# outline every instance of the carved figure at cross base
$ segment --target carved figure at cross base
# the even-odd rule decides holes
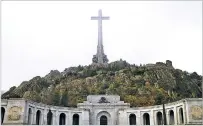
[[[95,63],[99,63],[98,60],[98,59],[97,55],[93,55],[92,62]],[[103,55],[103,63],[108,63],[109,60],[108,60],[106,55]]]

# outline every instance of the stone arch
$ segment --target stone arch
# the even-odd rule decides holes
[[[32,109],[30,107],[28,110],[28,124],[31,124],[32,122]]]
[[[74,114],[73,117],[73,125],[79,125],[79,115],[78,114]]]
[[[52,121],[53,123],[52,119],[53,121],[52,117],[53,119],[53,114],[50,109],[49,112],[47,114],[47,125],[52,125]]]
[[[148,113],[144,113],[143,116],[143,125],[150,125],[150,117]]]
[[[1,107],[1,124],[3,124],[5,112],[5,108],[3,107]]]
[[[129,117],[129,124],[132,125],[136,125],[136,115],[134,114],[130,114]]]
[[[183,109],[184,108],[180,108],[179,111],[179,121],[180,119],[179,123],[181,124],[185,124],[184,123],[183,110]]]
[[[39,110],[37,110],[36,115],[36,125],[40,125],[40,124],[41,118],[40,120],[41,116],[41,111]]]
[[[174,111],[173,110],[169,110],[169,125],[174,125],[175,124],[174,117]]]
[[[111,125],[111,115],[106,111],[102,111],[98,113],[96,117],[96,125],[100,125],[101,117],[103,116],[104,117],[104,115],[107,119],[107,125]],[[103,118],[103,119],[104,119],[105,118]]]
[[[59,117],[59,125],[65,125],[66,123],[66,115],[63,113],[61,113]]]
[[[157,121],[157,125],[163,125],[163,116],[161,112],[159,112],[161,111],[157,112],[156,117]]]
[[[108,125],[108,118],[104,115],[103,114],[100,118],[100,125]]]

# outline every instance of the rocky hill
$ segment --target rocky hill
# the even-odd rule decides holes
[[[2,96],[3,99],[12,98],[23,98],[32,100],[37,102],[41,102],[47,104],[61,106],[71,106],[73,107],[77,105],[77,103],[82,102],[86,100],[86,96],[92,94],[115,94],[120,95],[122,100],[131,104],[131,106],[145,106],[165,103],[175,101],[184,98],[192,98],[201,97],[202,89],[201,91],[202,77],[195,72],[191,73],[174,68],[171,61],[167,60],[166,63],[160,62],[155,63],[157,64],[136,65],[127,63],[126,61],[120,60],[104,65],[92,64],[88,66],[82,66],[66,68],[62,73],[57,70],[51,70],[51,72],[44,77],[37,76],[30,80],[22,82],[19,87],[11,87],[9,91],[5,92]]]

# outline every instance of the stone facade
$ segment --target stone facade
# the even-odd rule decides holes
[[[120,96],[116,95],[88,95],[87,100],[82,103],[78,103],[77,108],[66,107],[52,106],[44,104],[17,98],[7,99],[9,100],[3,99],[1,101],[1,115],[2,121],[0,122],[4,125],[49,125],[47,124],[54,125],[98,125],[102,124],[115,125],[132,125],[130,124],[139,125],[154,125],[163,124],[163,106],[161,105],[152,106],[144,107],[135,107],[131,108],[129,103],[124,103],[124,101],[120,101]],[[167,104],[165,104],[165,109],[167,121],[167,125],[185,125],[187,124],[192,125],[196,124],[199,125],[203,124],[203,103],[202,98],[190,98],[186,99],[183,99],[179,101]]]

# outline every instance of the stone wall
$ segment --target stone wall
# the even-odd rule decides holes
[[[23,99],[10,99],[8,100],[2,100],[5,101],[1,103],[2,107],[4,107],[6,111],[5,114],[3,124],[7,124],[11,125],[18,124],[23,125],[21,124],[30,125],[36,125],[37,123],[37,112],[40,113],[39,120],[39,125],[47,125],[47,113],[48,113],[50,109],[53,115],[52,122],[53,125],[59,125],[59,120],[60,114],[64,113],[65,115],[65,124],[68,125],[72,125],[73,123],[73,116],[74,114],[78,114],[79,116],[79,124],[82,125],[88,125],[89,123],[89,118],[88,120],[89,112],[89,111],[84,109],[67,107],[51,106],[43,104],[30,101],[27,101]],[[14,112],[17,110],[18,113]]]
[[[116,95],[91,95],[87,97],[87,100],[82,103],[78,103],[78,107],[76,108],[66,107],[52,106],[25,100],[23,99],[7,99],[9,100],[1,99],[1,110],[5,110],[3,118],[3,124],[10,125],[33,125],[38,124],[43,125],[47,125],[48,121],[48,112],[50,111],[52,114],[51,125],[58,125],[62,123],[66,125],[71,125],[76,123],[77,121],[72,121],[78,119],[78,122],[81,125],[100,125],[102,117],[106,117],[108,125],[128,125],[131,123],[138,125],[143,125],[147,123],[154,125],[163,124],[163,106],[161,105],[152,106],[144,107],[138,107],[130,108],[130,103],[124,103],[124,101],[120,101],[120,96]],[[192,124],[190,125],[199,124],[199,125],[203,124],[203,102],[201,98],[191,98],[189,99],[185,99],[175,102],[170,103],[165,105],[166,116],[167,124],[173,125]]]

